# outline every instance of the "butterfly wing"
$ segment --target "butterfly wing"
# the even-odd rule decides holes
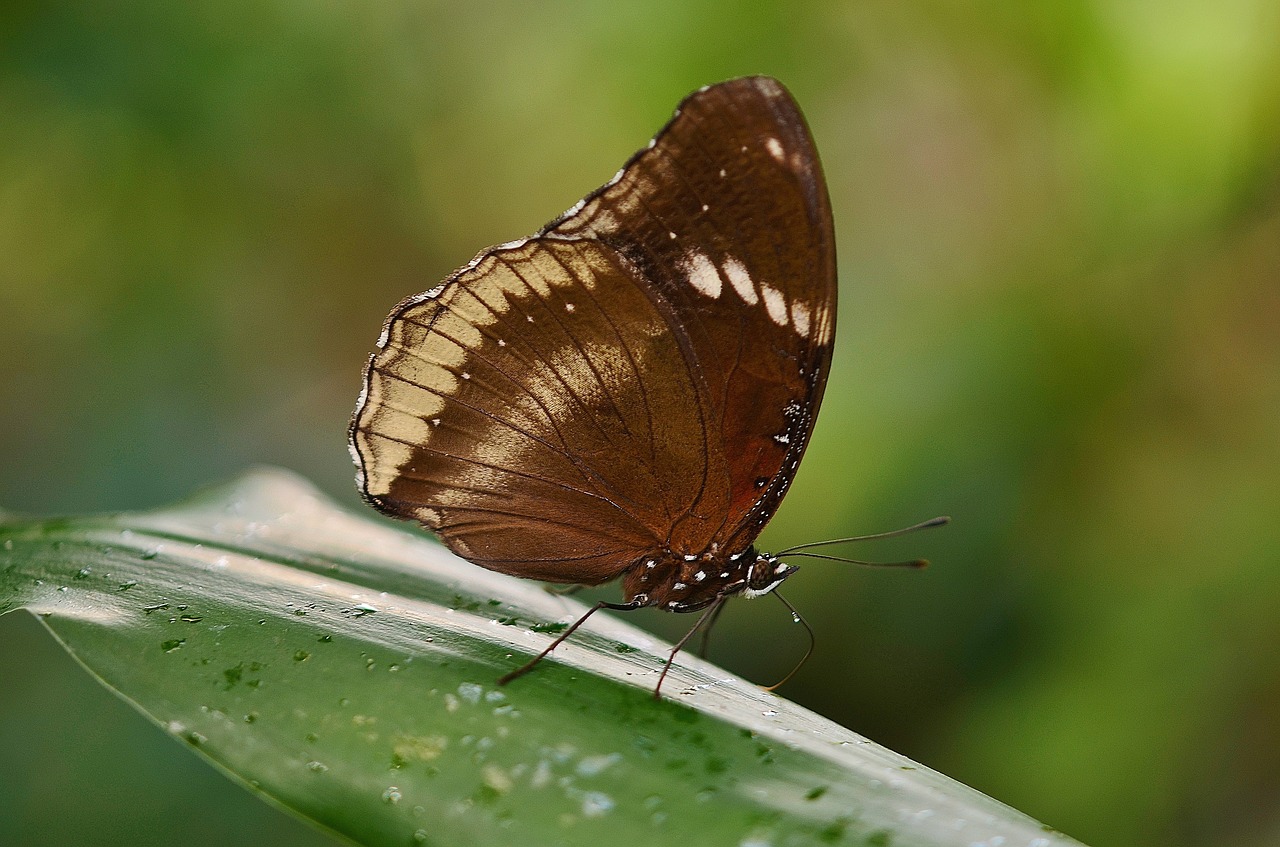
[[[653,552],[736,552],[749,546],[785,492],[808,437],[826,379],[834,321],[835,275],[830,210],[813,146],[797,107],[779,83],[751,77],[714,86],[687,97],[670,124],[609,183],[532,238],[489,249],[434,290],[409,299],[394,310],[366,370],[365,387],[351,427],[351,444],[365,498],[388,515],[419,520],[465,558],[492,569],[556,582],[605,582]]]
[[[438,288],[402,303],[392,314],[367,369],[365,391],[352,424],[352,445],[365,498],[390,515],[417,520],[438,533],[455,552],[487,568],[550,581],[593,583],[606,581],[665,543],[665,530],[694,502],[707,473],[703,405],[672,326],[675,317],[667,303],[613,250],[593,240],[535,238],[489,250]]]
[[[781,84],[768,77],[747,77],[708,87],[684,100],[670,124],[609,183],[548,229],[551,233],[599,239],[632,261],[678,312],[695,368],[707,385],[714,432],[707,445],[712,469],[724,467],[726,477],[708,480],[696,507],[673,528],[673,550],[701,552],[713,545],[732,554],[751,544],[784,496],[807,443],[823,393],[831,357],[837,294],[834,237],[830,205],[816,150],[799,109]]]

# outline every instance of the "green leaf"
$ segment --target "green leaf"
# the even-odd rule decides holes
[[[655,702],[650,693],[668,648],[641,630],[598,614],[534,672],[503,688],[494,680],[546,645],[557,627],[582,613],[581,604],[458,560],[427,538],[339,509],[300,478],[264,469],[172,509],[140,514],[0,524],[0,613],[23,607],[38,615],[88,670],[183,743],[259,793],[323,827],[366,845],[460,844],[596,845],[621,838],[653,844],[789,845],[794,844],[1058,846],[1076,843],[1023,815],[707,663],[684,655]]]

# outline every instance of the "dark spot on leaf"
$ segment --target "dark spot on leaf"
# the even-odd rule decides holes
[[[805,799],[811,801],[817,800],[826,794],[828,790],[828,786],[817,786],[805,794]]]
[[[185,639],[178,638],[180,639],[172,639],[161,642],[161,649],[167,653],[172,652],[180,648],[185,643]]]
[[[569,624],[557,622],[533,625],[530,629],[532,632],[541,633],[548,633],[557,634],[562,632],[568,628]]]
[[[473,799],[477,804],[486,805],[491,805],[499,800],[500,794],[496,789],[486,784],[481,784],[473,795]]]
[[[819,831],[818,836],[821,841],[828,843],[832,843],[840,840],[844,835],[849,823],[848,819],[838,819]]]

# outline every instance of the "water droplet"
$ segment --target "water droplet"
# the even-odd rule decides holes
[[[128,590],[134,587],[138,584],[137,580],[127,580],[127,581],[120,583],[117,590],[123,591]]]
[[[181,616],[179,620],[183,622],[190,623],[196,623],[202,621],[202,616],[189,614]]]
[[[208,737],[196,731],[193,731],[187,734],[186,739],[193,745],[198,746],[207,742]]]
[[[762,716],[769,717],[777,716],[778,714],[777,710],[768,709],[761,712]]]
[[[384,803],[391,804],[395,804],[399,803],[403,796],[399,788],[395,786],[390,786],[381,795]]]
[[[321,773],[325,772],[329,769],[327,765],[319,761],[314,760],[307,763],[307,768],[313,772],[317,773]]]
[[[256,712],[252,712],[245,714],[243,719],[245,723],[249,723],[250,724],[255,723],[258,719],[260,715]]]
[[[466,701],[473,704],[478,703],[483,691],[483,686],[473,683],[461,683],[458,687],[458,694]]]
[[[180,639],[171,639],[161,642],[161,649],[166,653],[171,653],[179,649],[185,643],[185,639],[178,638]]]
[[[92,572],[91,568],[87,567],[82,567],[75,573],[74,578],[78,580],[82,580],[88,578]]]
[[[585,792],[582,801],[582,813],[584,817],[600,817],[611,811],[615,807],[615,803],[611,797],[601,792]]]
[[[578,764],[576,768],[577,773],[582,776],[596,776],[621,760],[621,755],[617,753],[611,754],[585,757]]]
[[[310,653],[304,650],[298,649],[293,655],[294,662],[300,662],[304,661],[310,657]]]
[[[423,844],[427,843],[429,836],[427,832],[423,829],[418,829],[414,832],[412,837],[415,843]]]

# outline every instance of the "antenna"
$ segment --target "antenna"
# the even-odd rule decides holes
[[[813,542],[796,545],[773,554],[779,556],[790,555],[806,549],[862,541],[883,539],[905,535],[913,532],[945,525],[952,519],[948,516],[939,516],[905,528],[879,533]],[[860,564],[877,565],[886,563],[876,563],[830,557],[823,557]],[[802,553],[817,558],[821,557],[816,554]],[[914,567],[921,567],[924,565],[913,564]],[[911,563],[902,563],[904,566]],[[891,563],[895,565],[900,563]]]

